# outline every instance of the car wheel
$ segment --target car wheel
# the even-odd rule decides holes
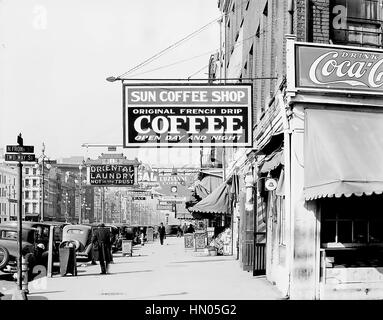
[[[9,257],[10,258],[8,250],[5,247],[1,246],[0,247],[0,270],[6,267],[9,261]]]

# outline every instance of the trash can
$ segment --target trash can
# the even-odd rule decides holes
[[[59,249],[60,271],[61,276],[65,276],[68,273],[72,274],[73,276],[77,276],[77,272],[76,253],[75,247],[72,243],[68,242],[64,242],[60,244]]]

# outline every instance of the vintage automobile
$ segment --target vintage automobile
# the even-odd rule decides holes
[[[75,246],[76,254],[76,258],[80,260],[84,260],[88,261],[92,260],[92,254],[93,256],[92,247],[92,242],[91,244],[92,236],[92,226],[88,225],[73,224],[69,225],[63,226],[62,243],[60,244],[67,243],[71,243]]]
[[[69,224],[68,223],[60,222],[47,221],[43,222],[23,221],[23,228],[26,227],[33,228],[37,229],[37,242],[43,244],[45,250],[48,250],[50,229],[50,226],[54,226],[53,241],[54,245],[53,246],[53,261],[55,262],[59,261],[59,251],[58,253],[59,246],[62,241],[62,231],[64,226]],[[8,225],[12,226],[17,227],[17,221],[10,221],[1,224],[4,225]]]
[[[0,271],[13,273],[17,272],[18,242],[18,231],[17,226],[9,224],[0,224]],[[38,230],[27,226],[23,226],[22,233],[22,254],[28,262],[29,274],[31,278],[33,267],[40,264],[46,266],[47,264],[47,253],[41,243],[38,243]]]
[[[166,225],[165,228],[165,232],[166,236],[175,236],[177,235],[178,225]]]
[[[105,224],[105,226],[104,227],[109,229],[111,237],[112,248],[112,252],[114,252],[118,251],[117,246],[118,241],[119,229],[116,225],[112,224]],[[92,227],[92,233],[93,235],[93,231],[99,227],[99,223],[94,223],[89,225]]]
[[[132,240],[133,242],[135,235],[134,228],[132,227],[127,224],[118,224],[114,225],[118,228],[119,235],[118,235],[116,243],[116,249],[117,251],[121,251],[122,249],[122,240]]]

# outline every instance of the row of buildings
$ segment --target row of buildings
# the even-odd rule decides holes
[[[218,0],[218,7],[221,13],[221,48],[209,61],[209,78],[211,83],[250,83],[253,88],[253,148],[226,148],[222,155],[225,188],[221,194],[229,203],[229,217],[226,223],[233,232],[233,253],[237,255],[242,269],[255,275],[262,274],[290,299],[370,299],[383,297],[383,217],[380,209],[383,203],[383,113],[382,86],[383,38],[382,34],[383,12],[383,0]]]
[[[184,221],[188,221],[191,217],[183,204],[187,199],[190,192],[188,187],[193,179],[194,170],[178,171],[173,168],[152,168],[148,165],[144,165],[137,160],[128,160],[122,153],[105,153],[95,159],[87,159],[86,161],[81,157],[64,158],[59,161],[51,161],[47,159],[43,162],[23,164],[22,191],[22,212],[24,220],[41,221],[57,221],[75,223],[93,223],[97,222],[114,223],[126,223],[130,225],[157,225],[161,222],[171,225],[178,225]],[[87,168],[93,164],[112,164],[132,164],[138,167],[138,180],[136,185],[132,187],[94,186],[87,183]],[[18,215],[19,185],[19,169],[16,165],[2,161],[0,165],[0,223],[9,221],[16,220]],[[159,206],[162,196],[170,197],[169,201]],[[171,197],[182,199],[172,207]],[[172,187],[177,189],[172,191]]]

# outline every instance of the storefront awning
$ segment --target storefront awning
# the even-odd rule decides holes
[[[260,173],[266,173],[277,168],[280,164],[284,164],[283,150],[280,150],[266,157],[264,161],[259,170]]]
[[[189,211],[197,213],[210,214],[228,214],[229,194],[229,186],[225,183],[223,183],[205,198],[189,209]]]
[[[364,194],[369,195],[373,193],[379,194],[383,193],[383,113],[339,110],[327,110],[307,109],[305,117],[304,168],[304,198],[308,200],[324,197],[335,197],[355,195],[359,196]]]

